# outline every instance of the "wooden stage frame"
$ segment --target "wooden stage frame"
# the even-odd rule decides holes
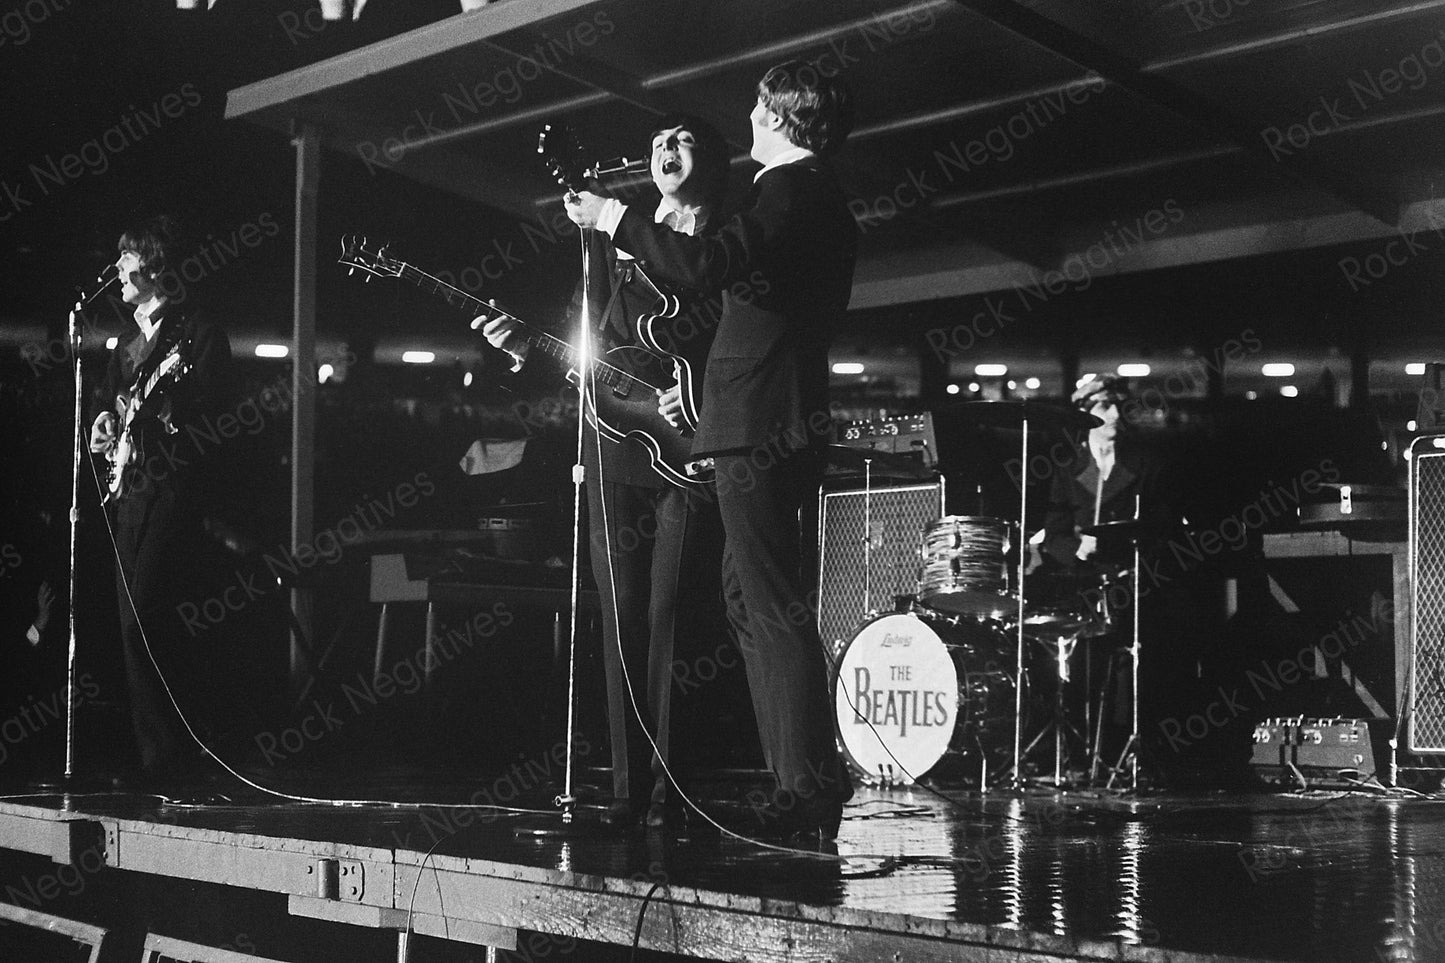
[[[274,835],[187,824],[221,820],[214,811],[178,809],[164,817],[138,818],[108,813],[116,797],[96,797],[102,804],[56,796],[0,802],[0,849],[45,856],[57,863],[77,863],[83,853],[101,848],[105,870],[149,874],[286,895],[291,915],[397,933],[399,959],[405,959],[408,932],[510,951],[518,948],[520,931],[628,946],[636,933],[640,947],[686,957],[792,963],[807,961],[1049,961],[1074,960],[1225,963],[1237,958],[1184,952],[1114,940],[1075,939],[1012,928],[710,890],[645,878],[622,878],[402,847],[390,848],[335,841],[345,820],[334,807],[294,807],[317,832]]]

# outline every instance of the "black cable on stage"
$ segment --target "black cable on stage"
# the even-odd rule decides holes
[[[663,886],[663,882],[654,882],[646,894],[640,907],[629,959],[631,963],[635,963],[637,951],[639,947],[641,933],[645,917],[649,904],[657,890]]]

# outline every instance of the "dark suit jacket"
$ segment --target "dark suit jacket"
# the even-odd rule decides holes
[[[1067,568],[1077,565],[1076,553],[1080,543],[1079,528],[1093,525],[1099,473],[1086,443],[1076,450],[1073,464],[1056,470],[1052,483],[1043,550],[1052,560]],[[1125,435],[1116,439],[1115,464],[1104,484],[1100,506],[1099,522],[1134,518],[1136,496],[1140,497],[1144,517],[1159,520],[1169,517],[1169,508],[1162,502],[1159,459]],[[1132,545],[1125,539],[1102,540],[1094,560],[1104,565],[1128,565],[1132,557]]]
[[[696,456],[764,446],[784,451],[825,443],[829,437],[827,352],[833,324],[844,314],[850,296],[857,245],[857,228],[831,171],[815,158],[767,170],[755,183],[745,209],[711,235],[690,238],[653,223],[650,212],[630,206],[615,234],[616,245],[632,253],[663,279],[693,290],[723,291],[722,313],[707,361],[701,420],[692,448]]]
[[[170,424],[175,430],[168,433],[158,418],[159,406],[146,405],[137,416],[131,433],[137,457],[127,479],[127,490],[137,496],[153,491],[156,485],[207,486],[215,482],[215,470],[206,470],[215,463],[218,445],[207,440],[218,436],[216,419],[233,401],[230,344],[225,332],[170,301],[155,313],[161,325],[154,339],[147,344],[138,329],[118,345],[110,357],[100,396],[111,411],[117,395],[154,371],[174,345],[178,343],[180,356],[188,368],[163,394],[170,403]]]
[[[634,258],[618,257],[616,244],[599,232],[590,248],[588,307],[594,338],[594,347],[600,356],[616,345],[645,345],[638,332],[639,320],[658,311],[661,301],[658,292],[638,272]],[[659,321],[659,330],[667,348],[696,360],[696,378],[704,375],[702,357],[716,325],[708,324],[709,314],[705,302],[681,290],[667,290],[667,294],[679,297],[683,306],[676,319]],[[652,469],[650,456],[641,443],[628,439],[605,448],[605,473],[609,481],[657,488],[666,482]],[[554,390],[564,376],[557,360],[533,351],[519,374],[521,383],[531,390],[546,384],[548,390]],[[570,343],[575,341],[582,300],[582,287],[580,279],[565,318],[550,331]],[[588,464],[596,464],[595,437],[590,431],[587,436]],[[659,430],[674,431],[659,420]]]

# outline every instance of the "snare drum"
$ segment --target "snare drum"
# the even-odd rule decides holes
[[[1025,627],[1030,633],[1042,637],[1066,637],[1091,638],[1109,634],[1114,630],[1116,621],[1115,602],[1111,602],[1111,590],[1126,574],[1091,571],[1035,573],[1027,579],[1025,593]]]
[[[912,783],[931,770],[947,751],[1004,753],[1012,736],[1014,707],[1013,656],[1007,636],[999,627],[969,619],[950,619],[933,612],[881,614],[863,623],[843,649],[832,678],[839,746],[846,760],[865,784]]]
[[[1002,519],[980,516],[945,516],[929,524],[923,533],[921,573],[916,593],[922,604],[941,611],[990,619],[1002,619],[1017,610],[1017,599],[1009,590],[1006,555],[1009,545],[1009,524]]]

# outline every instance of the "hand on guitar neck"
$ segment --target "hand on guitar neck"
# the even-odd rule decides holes
[[[525,361],[529,350],[529,343],[516,320],[505,315],[492,317],[481,315],[473,320],[472,325],[474,329],[480,324],[482,333],[493,347],[507,352],[513,359],[513,371],[518,370]]]

